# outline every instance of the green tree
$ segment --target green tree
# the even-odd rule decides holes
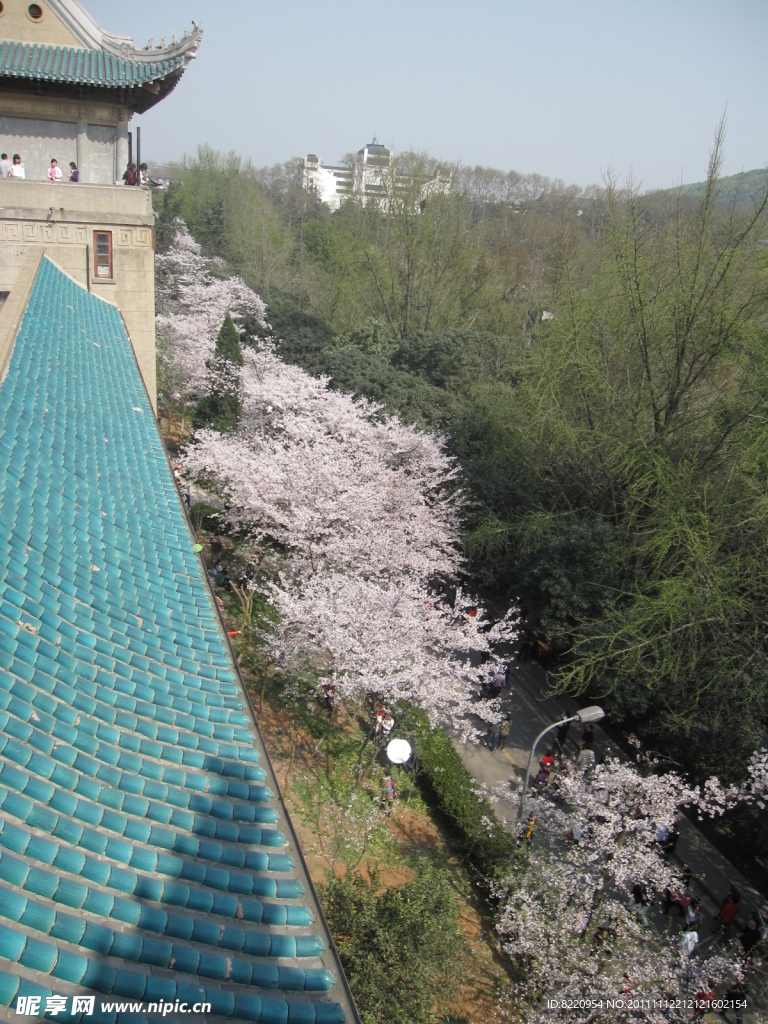
[[[215,349],[215,357],[225,360],[231,364],[239,367],[243,367],[243,357],[240,340],[240,335],[229,313],[227,313],[218,334]]]
[[[454,894],[448,875],[421,859],[414,880],[398,887],[382,888],[379,875],[374,870],[367,879],[350,872],[340,878],[330,874],[327,884],[319,886],[319,893],[363,1024],[434,1024],[445,1009],[456,980],[451,964],[463,948],[464,940],[457,924],[458,917]]]
[[[509,571],[568,660],[560,676],[560,687],[600,695],[615,719],[640,724],[691,766],[733,771],[739,756],[764,739],[768,715],[768,661],[766,657],[768,490],[760,441],[768,426],[768,366],[765,359],[766,261],[762,247],[766,195],[748,214],[718,201],[722,135],[719,131],[702,200],[696,202],[681,192],[662,201],[610,182],[606,193],[606,231],[593,250],[575,246],[566,231],[552,257],[550,282],[553,319],[537,323],[519,387],[495,402],[484,391],[492,466],[515,466],[516,481],[490,500],[496,514],[480,521],[472,540],[482,555],[495,544],[507,557]]]
[[[195,427],[199,429],[206,428],[229,433],[237,428],[242,410],[241,384],[239,371],[243,364],[243,359],[239,333],[228,312],[217,337],[214,355],[208,362],[209,378],[207,394],[198,402],[194,417]]]

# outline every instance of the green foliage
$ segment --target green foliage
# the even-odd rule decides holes
[[[350,872],[340,878],[333,876],[318,889],[363,1024],[435,1024],[440,1018],[440,1008],[445,1007],[458,976],[452,965],[463,949],[464,939],[458,927],[456,903],[449,877],[426,860],[419,860],[414,865],[417,872],[414,880],[396,888],[381,888],[380,876],[374,871],[367,880]]]
[[[714,152],[707,191],[699,204],[678,195],[667,207],[611,185],[607,193],[608,231],[593,255],[564,251],[560,272],[565,286],[553,306],[556,316],[537,331],[517,404],[504,410],[528,498],[514,514],[515,565],[543,623],[554,623],[554,635],[570,644],[570,659],[560,686],[600,696],[612,717],[638,723],[689,767],[733,773],[749,751],[764,739],[768,712],[768,665],[764,632],[768,525],[763,457],[757,438],[768,426],[768,367],[765,360],[766,273],[760,209],[743,216],[717,205],[718,151]],[[550,593],[530,587],[531,566],[525,562],[532,548]]]
[[[304,824],[311,830],[320,851],[333,872],[341,864],[348,870],[356,868],[366,856],[386,850],[389,855],[392,847],[387,832],[386,818],[378,802],[378,790],[375,794],[356,784],[351,760],[339,759],[338,755],[333,759],[334,770],[314,775],[306,772],[298,778],[293,788],[294,798],[298,805],[298,812]]]
[[[220,511],[219,507],[198,500],[191,508],[189,514],[196,533],[198,534],[202,531],[209,533],[214,533],[221,529]]]
[[[155,244],[157,252],[164,253],[169,249],[175,237],[178,221],[183,215],[184,197],[181,182],[173,181],[166,190],[153,192],[153,207],[155,215]]]
[[[763,168],[739,173],[719,178],[717,201],[724,203],[749,203],[760,202],[768,186],[768,170]],[[706,193],[707,181],[682,186],[683,194],[698,198],[702,197]]]
[[[228,390],[213,389],[198,402],[194,415],[194,424],[197,429],[209,428],[223,433],[232,432],[236,429],[243,409],[238,395]]]
[[[217,337],[215,349],[215,356],[240,367],[244,364],[240,341],[240,335],[228,311]]]
[[[299,363],[313,374],[328,373],[327,352],[335,343],[335,335],[331,328],[317,316],[300,309],[294,301],[289,298],[283,296],[269,303],[267,316],[276,336],[279,340],[281,356],[289,362]]]
[[[488,800],[478,795],[474,781],[462,761],[450,737],[440,728],[432,730],[422,721],[416,735],[416,751],[431,792],[440,809],[451,822],[455,841],[471,876],[486,886],[503,877],[509,870],[511,851],[511,838],[498,821]]]
[[[624,722],[692,768],[733,771],[745,751],[764,741],[768,730],[768,580],[768,475],[763,442],[768,429],[767,260],[764,247],[765,199],[752,173],[742,182],[751,200],[728,207],[731,181],[719,179],[720,132],[706,182],[694,189],[648,195],[615,183],[586,195],[556,182],[481,169],[456,173],[449,194],[425,193],[419,185],[438,169],[423,155],[405,157],[415,173],[413,187],[398,189],[385,179],[383,206],[348,202],[333,215],[302,192],[293,167],[259,172],[237,158],[202,150],[186,168],[177,194],[166,193],[161,220],[183,215],[198,240],[223,257],[263,294],[283,358],[330,377],[334,386],[380,401],[386,412],[442,433],[460,461],[467,504],[464,546],[473,580],[500,597],[519,598],[531,625],[547,637],[562,666],[560,687],[601,697],[614,723]]]
[[[217,336],[214,356],[207,364],[210,371],[210,381],[207,394],[198,402],[194,416],[194,422],[197,429],[207,428],[224,433],[234,431],[239,423],[242,412],[242,404],[239,369],[243,364],[240,336],[228,312]]]

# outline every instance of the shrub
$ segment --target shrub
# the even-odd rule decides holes
[[[326,884],[317,887],[363,1024],[431,1024],[440,1019],[437,1013],[438,1000],[444,1005],[456,980],[455,961],[465,942],[457,924],[458,913],[449,876],[422,859],[416,862],[417,874],[414,880],[398,887],[381,889],[380,875],[374,870],[367,879],[351,872],[340,878],[330,875]]]
[[[486,798],[478,796],[475,783],[462,761],[450,737],[440,728],[431,730],[424,721],[416,732],[417,752],[430,794],[453,826],[455,841],[471,875],[486,887],[509,872],[512,839],[498,820],[490,803]]]

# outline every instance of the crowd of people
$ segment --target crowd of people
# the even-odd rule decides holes
[[[374,735],[379,736],[388,737],[391,733],[395,723],[394,717],[381,700],[377,700],[374,709]]]
[[[22,161],[21,156],[17,153],[13,155],[12,162],[9,159],[7,153],[2,153],[0,156],[0,178],[11,178],[24,179],[26,176],[25,167]]]
[[[144,161],[137,167],[134,162],[129,162],[122,177],[125,185],[132,186],[149,184],[148,166]]]
[[[642,880],[635,884],[630,895],[630,908],[644,926],[651,926],[650,915],[655,907],[671,925],[674,920],[680,930],[680,947],[682,955],[691,956],[699,945],[702,928],[702,900],[693,890],[694,881],[691,870],[683,866],[674,883],[659,894],[650,893]],[[554,741],[539,760],[538,769],[532,779],[532,790],[557,800],[559,795],[558,775],[560,770],[575,771],[587,775],[612,752],[608,746],[597,755],[593,725],[587,723],[575,738],[575,756],[570,754],[568,741],[573,722],[564,720],[557,726]],[[711,934],[727,942],[736,937],[745,958],[749,960],[759,953],[768,936],[768,928],[757,909],[750,910],[745,922],[739,920],[741,906],[739,890],[733,885],[722,901],[712,923]],[[675,853],[679,837],[679,832],[676,822],[660,822],[656,828],[654,845],[665,860],[669,860]],[[500,698],[509,685],[510,669],[509,665],[495,668],[481,683],[480,696],[485,699]],[[504,749],[509,736],[512,716],[508,711],[504,718],[488,727],[484,742],[488,750]],[[583,837],[580,830],[574,827],[565,836],[566,842],[579,843]],[[630,747],[639,752],[642,744],[634,734],[629,737]]]
[[[26,169],[20,154],[14,153],[11,161],[6,153],[1,153],[0,158],[0,178],[26,179]],[[147,162],[143,162],[137,167],[134,162],[129,162],[122,176],[124,184],[131,186],[150,184]],[[52,158],[47,173],[47,179],[53,183],[61,182],[65,176],[56,158]],[[76,161],[69,161],[68,181],[77,184],[80,180],[80,172]]]

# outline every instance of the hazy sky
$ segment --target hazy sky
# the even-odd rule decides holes
[[[176,0],[82,0],[105,30],[132,35],[138,44],[182,32],[194,17],[205,30],[199,54],[172,95],[133,123],[142,127],[142,157],[158,162],[194,153],[200,142],[242,154],[262,166],[314,152],[328,164],[376,137],[399,150],[417,148],[441,159],[542,174],[583,185],[599,181],[609,166],[624,176],[630,171],[647,189],[702,179],[718,119],[727,109],[726,174],[767,165],[766,112],[768,108],[768,0],[525,0],[391,0],[385,3],[289,0]]]

